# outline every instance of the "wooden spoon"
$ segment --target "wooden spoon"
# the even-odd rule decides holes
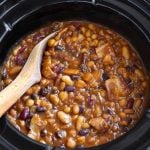
[[[16,79],[12,81],[9,85],[0,92],[0,117],[14,104],[15,104],[18,99],[34,84],[40,81],[41,77],[41,64],[43,53],[49,39],[55,36],[57,32],[55,32],[49,35],[37,44],[33,49],[28,58],[26,63],[23,68],[19,74],[16,78]]]

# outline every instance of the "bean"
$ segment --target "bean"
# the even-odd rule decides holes
[[[73,86],[66,86],[65,89],[67,92],[73,92],[77,89]]]
[[[71,110],[71,108],[69,107],[65,107],[64,110],[65,113],[69,113]]]
[[[77,119],[76,124],[76,128],[79,132],[81,129],[83,121],[84,123],[85,118],[83,116],[79,116]]]
[[[113,62],[111,55],[108,54],[104,57],[103,62],[105,65],[113,65],[114,64],[114,60]]]
[[[79,112],[80,114],[84,112],[85,107],[81,105],[80,107],[79,105]]]
[[[83,123],[82,125],[82,129],[83,127],[85,129],[90,127],[91,126],[87,123]]]
[[[67,133],[66,135],[66,131],[62,130],[60,130],[56,132],[55,135],[56,137],[61,139],[66,137]]]
[[[35,100],[35,104],[38,105],[42,104],[41,103],[41,101],[42,100],[39,99]]]
[[[92,80],[93,79],[93,75],[92,74],[88,72],[89,73],[85,73],[83,76],[83,80],[87,81],[88,82]]]
[[[119,115],[122,119],[126,118],[126,113],[122,112],[120,112]]]
[[[89,24],[88,27],[89,29],[94,30],[96,29],[95,25],[93,24]]]
[[[4,81],[6,85],[9,85],[12,81],[12,79],[8,78]]]
[[[87,30],[85,34],[86,37],[91,37],[91,31],[89,30]]]
[[[74,114],[78,114],[80,110],[78,105],[76,104],[74,105],[73,106],[72,110]]]
[[[16,56],[15,63],[18,65],[23,66],[24,65],[26,60],[24,59],[22,55],[21,56],[20,54]]]
[[[87,87],[87,84],[82,80],[77,80],[75,84],[75,86],[79,88],[83,88]]]
[[[47,134],[48,133],[46,129],[45,128],[41,130],[40,135],[41,137],[45,137]]]
[[[70,137],[67,139],[67,143],[66,144],[68,148],[73,148],[71,149],[75,148],[76,144],[75,140],[72,138]]]
[[[22,103],[18,103],[17,102],[16,107],[19,112],[23,110],[24,108],[23,104]]]
[[[22,120],[26,120],[28,118],[29,112],[29,108],[24,108],[20,114],[20,117],[18,117]]]
[[[52,92],[50,93],[56,94],[60,93],[59,92],[58,88],[53,86]]]
[[[50,39],[48,42],[48,46],[50,47],[54,46],[56,42],[55,39]]]
[[[58,119],[63,123],[66,124],[71,123],[71,119],[70,115],[67,114],[62,111],[59,111],[57,114]]]
[[[36,108],[36,112],[39,113],[45,112],[46,111],[46,107],[41,106],[37,106]]]
[[[68,132],[68,136],[75,137],[76,137],[77,134],[75,129],[70,129]]]
[[[105,81],[109,79],[109,76],[106,72],[102,74],[102,80]]]
[[[34,105],[34,100],[30,99],[29,98],[26,102],[26,106],[30,107]]]
[[[66,86],[65,82],[61,82],[60,84],[60,88],[59,86],[60,90],[64,90],[65,86]]]
[[[125,59],[129,59],[130,58],[130,54],[129,49],[125,46],[123,47],[122,48],[122,54]]]
[[[82,63],[80,67],[82,72],[85,73],[89,71],[87,70],[89,70],[87,65]]]
[[[54,72],[58,74],[62,73],[64,69],[64,66],[60,65],[62,64],[57,64],[52,68],[53,72]]]
[[[122,99],[119,101],[119,105],[122,107],[125,107],[127,104],[127,100],[126,99]]]
[[[62,81],[63,81],[68,85],[72,86],[74,83],[71,79],[70,76],[64,75],[66,76],[62,76]]]
[[[89,134],[89,129],[81,129],[79,132],[80,137],[81,136],[85,136]]]
[[[128,122],[124,120],[120,122],[120,125],[124,126],[128,126]]]
[[[59,94],[59,98],[63,101],[67,100],[68,98],[68,93],[65,91],[61,91]]]
[[[81,27],[82,34],[83,33],[87,32],[86,31],[86,28],[85,27]]]
[[[19,73],[22,67],[18,66],[16,66],[14,67],[9,69],[9,75],[15,75]]]
[[[34,114],[32,113],[34,112],[29,111],[29,114],[27,118],[30,119],[32,118]]]
[[[84,144],[85,142],[85,136],[79,136],[81,137],[77,137],[77,142],[80,144]]]
[[[52,87],[50,86],[46,87],[41,88],[41,90],[39,92],[40,95],[42,96],[46,96],[46,95],[51,93],[52,89]]]
[[[77,69],[68,68],[64,70],[64,74],[71,75],[78,75],[79,74],[79,70]]]
[[[134,112],[134,110],[132,109],[124,109],[124,112],[127,114],[133,114]]]
[[[141,106],[142,102],[142,100],[140,99],[136,99],[134,103],[134,107],[137,109]]]
[[[19,120],[19,125],[23,127],[25,126],[25,121],[23,120]]]
[[[39,98],[38,94],[34,93],[31,95],[31,99],[36,100]]]
[[[53,94],[50,95],[50,100],[54,105],[58,105],[59,101],[60,101],[57,95]]]

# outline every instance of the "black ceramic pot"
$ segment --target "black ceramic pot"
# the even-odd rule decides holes
[[[102,24],[109,27],[118,32],[131,42],[135,49],[137,50],[143,61],[148,73],[149,73],[150,69],[150,2],[147,0],[1,0],[0,5],[0,63],[2,64],[11,46],[19,39],[24,35],[30,31],[42,25],[49,21],[62,20],[87,20]],[[140,150],[149,149],[148,146],[150,146],[150,109],[146,109],[144,114],[142,118],[136,126],[125,135],[111,142],[104,145],[94,147],[88,149],[90,150]],[[56,149],[58,148],[53,148],[47,145],[41,144],[25,136],[15,129],[4,116],[0,120],[0,150],[45,150]]]

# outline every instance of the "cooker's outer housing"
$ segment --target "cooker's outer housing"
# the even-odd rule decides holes
[[[1,0],[0,5],[0,63],[2,64],[11,46],[20,38],[25,34],[30,31],[49,21],[61,20],[84,19],[102,24],[111,28],[118,32],[128,39],[139,53],[149,74],[150,68],[150,4],[149,0]],[[150,148],[150,109],[147,109],[145,113],[139,123],[131,130],[125,135],[109,143],[91,148],[88,149],[93,150],[142,150]],[[6,115],[0,119],[0,150],[25,150],[29,149],[38,150],[47,150],[56,149],[58,148],[53,148],[47,145],[41,144],[29,138],[22,134],[13,127],[6,118]]]

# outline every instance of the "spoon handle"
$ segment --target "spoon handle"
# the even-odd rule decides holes
[[[0,118],[15,102],[16,104],[16,102],[28,89],[29,88],[38,80],[33,76],[31,77],[28,76],[28,72],[27,74],[24,74],[24,76],[18,76],[13,82],[8,85],[10,86],[8,86],[0,92]]]

